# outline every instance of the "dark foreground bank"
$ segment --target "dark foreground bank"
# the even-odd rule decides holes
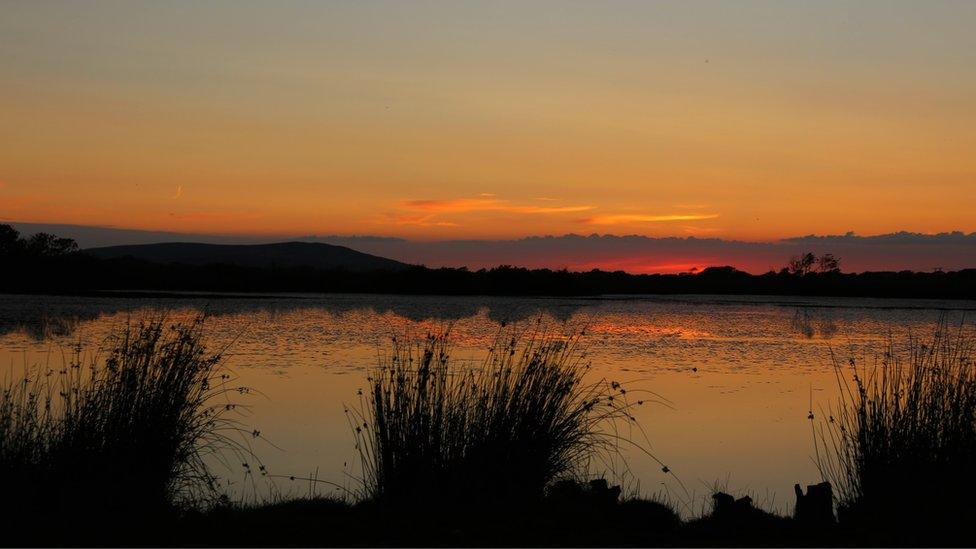
[[[711,511],[699,518],[682,521],[668,505],[648,500],[618,500],[618,491],[597,483],[597,487],[578,485],[530,506],[514,501],[510,506],[487,508],[476,503],[451,511],[420,506],[411,511],[390,512],[370,503],[351,504],[327,498],[298,499],[257,506],[222,505],[208,511],[148,517],[130,516],[123,522],[106,517],[80,522],[62,520],[53,525],[25,525],[5,531],[3,546],[119,546],[310,547],[461,546],[595,547],[850,546],[971,546],[974,540],[968,528],[958,523],[956,528],[918,529],[909,524],[880,529],[834,521],[832,516],[781,516],[754,507],[746,497],[737,500],[726,494],[715,494]]]

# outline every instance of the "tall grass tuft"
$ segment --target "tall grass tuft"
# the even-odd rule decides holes
[[[838,410],[827,413],[817,432],[818,461],[822,472],[837,490],[839,513],[842,519],[877,521],[910,520],[900,524],[918,524],[957,519],[962,514],[972,515],[976,503],[972,495],[976,489],[976,367],[973,363],[976,340],[973,330],[963,325],[951,328],[943,319],[928,339],[910,336],[899,345],[889,337],[883,353],[867,368],[851,357],[846,365],[834,363],[842,396]]]
[[[105,359],[83,355],[79,347],[61,370],[30,370],[20,379],[9,379],[0,393],[0,481],[4,485],[3,511],[39,516],[47,512],[66,511],[73,515],[105,512],[149,515],[170,509],[177,503],[195,502],[215,495],[215,479],[207,465],[209,455],[228,449],[239,454],[246,450],[233,434],[239,429],[232,416],[232,393],[246,391],[230,385],[231,376],[222,369],[220,354],[208,354],[202,342],[202,318],[169,327],[161,318],[126,327],[115,339]]]
[[[626,389],[610,381],[587,382],[584,378],[589,366],[580,347],[580,336],[556,337],[539,334],[520,337],[508,332],[499,334],[480,367],[466,366],[451,358],[447,335],[430,335],[420,342],[405,342],[394,337],[392,351],[368,378],[369,389],[361,400],[361,408],[349,412],[362,460],[365,497],[382,505],[400,508],[411,506],[491,505],[502,501],[510,505],[538,501],[555,479],[583,477],[593,463],[612,464],[621,443],[629,443],[628,434],[636,422],[630,411],[639,403],[630,401]]]

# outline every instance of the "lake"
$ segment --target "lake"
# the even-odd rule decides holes
[[[390,337],[450,329],[455,358],[477,362],[503,325],[528,329],[540,321],[550,329],[583,330],[592,376],[622,382],[627,388],[651,390],[668,403],[646,403],[634,413],[648,436],[651,451],[674,472],[666,475],[656,462],[634,449],[624,449],[628,470],[602,471],[622,479],[626,487],[646,495],[661,494],[698,506],[717,487],[736,494],[751,494],[758,503],[784,510],[792,508],[792,485],[817,482],[810,411],[819,419],[826,408],[836,403],[837,385],[830,352],[843,363],[851,353],[870,360],[888,335],[927,334],[944,314],[950,322],[971,322],[976,301],[948,301],[728,296],[530,298],[357,295],[312,295],[222,296],[181,294],[159,297],[94,297],[0,296],[0,365],[6,374],[18,375],[27,366],[59,366],[75,345],[96,350],[114,330],[149,313],[164,311],[174,320],[207,311],[207,342],[213,349],[226,348],[226,364],[253,392],[243,398],[249,406],[242,420],[247,430],[256,429],[269,441],[254,440],[254,451],[274,477],[254,478],[240,468],[216,469],[235,497],[307,494],[309,483],[287,477],[313,477],[354,489],[358,458],[343,406],[358,404],[357,390],[365,386],[366,372],[390,346]],[[335,489],[321,482],[313,488],[322,495]]]

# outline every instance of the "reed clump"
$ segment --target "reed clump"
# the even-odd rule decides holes
[[[543,333],[519,336],[508,330],[498,335],[480,366],[464,364],[452,358],[447,334],[429,335],[420,342],[393,338],[393,348],[378,368],[368,374],[368,391],[362,396],[359,409],[348,411],[362,460],[364,499],[397,508],[450,508],[461,503],[467,509],[504,503],[509,508],[539,501],[553,482],[565,478],[582,478],[595,463],[607,470],[619,455],[619,445],[632,443],[630,435],[636,423],[631,411],[642,402],[632,401],[621,385],[604,379],[588,383],[585,375],[589,369],[579,335],[560,337]]]
[[[897,342],[889,337],[883,353],[866,368],[853,357],[845,364],[834,364],[842,396],[837,411],[827,411],[817,433],[818,461],[825,478],[837,489],[838,511],[841,521],[924,526],[956,521],[974,515],[976,504],[972,494],[976,488],[976,368],[973,363],[976,338],[973,329],[962,325],[951,327],[943,319],[929,337],[921,338],[910,334],[905,342]]]
[[[202,318],[170,326],[161,318],[128,326],[116,335],[104,360],[75,351],[60,370],[30,369],[19,379],[8,379],[0,394],[0,482],[4,486],[3,509],[5,516],[41,517],[53,512],[65,512],[68,518],[107,512],[150,516],[168,511],[178,505],[216,496],[215,478],[208,468],[208,457],[228,449],[239,454],[247,449],[232,435],[240,429],[232,416],[235,406],[230,396],[247,390],[231,386],[232,377],[222,368],[220,355],[207,352],[202,341]]]

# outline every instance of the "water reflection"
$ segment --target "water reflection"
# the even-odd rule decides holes
[[[248,425],[269,435],[280,449],[266,448],[261,457],[276,474],[305,474],[319,468],[330,481],[341,481],[355,455],[343,408],[362,386],[365,369],[375,365],[390,336],[408,330],[418,334],[450,324],[458,358],[477,361],[502,325],[538,320],[559,330],[565,323],[584,328],[593,375],[640,384],[672,401],[673,408],[641,408],[638,417],[659,454],[690,484],[732,476],[732,486],[789,494],[794,482],[807,483],[820,479],[812,461],[808,413],[812,392],[816,406],[831,404],[836,383],[830,362],[830,346],[867,352],[890,332],[924,329],[940,319],[945,309],[973,307],[973,303],[875,300],[693,296],[631,299],[617,297],[568,299],[354,295],[286,295],[264,297],[216,296],[59,297],[0,296],[0,365],[43,364],[74,343],[98,346],[114,329],[150,311],[166,311],[174,317],[208,313],[207,338],[216,349],[228,347],[227,362],[262,398],[256,399]],[[635,454],[629,466],[643,486],[657,488],[664,482],[659,467]],[[956,310],[947,320],[957,322],[966,312]]]
[[[88,306],[74,306],[70,304],[59,304],[55,305],[39,300],[8,299],[0,302],[0,336],[15,333],[21,333],[38,342],[53,337],[63,337],[70,336],[82,322],[96,320],[102,313],[102,308],[95,308]]]
[[[446,322],[484,315],[495,324],[506,324],[543,316],[560,321],[567,321],[588,303],[584,301],[514,298],[423,297],[410,296],[344,295],[327,297],[277,296],[272,298],[220,296],[192,297],[188,296],[104,298],[28,296],[0,296],[0,336],[21,332],[37,342],[48,338],[70,336],[82,322],[96,320],[101,317],[155,310],[162,311],[192,309],[214,316],[266,314],[270,319],[304,310],[324,311],[336,316],[357,312],[381,316],[389,315],[415,322]]]
[[[835,317],[836,312],[832,309],[828,308],[819,308],[801,307],[796,309],[790,322],[791,331],[808,339],[819,337],[825,339],[832,339],[838,332],[838,326]]]

